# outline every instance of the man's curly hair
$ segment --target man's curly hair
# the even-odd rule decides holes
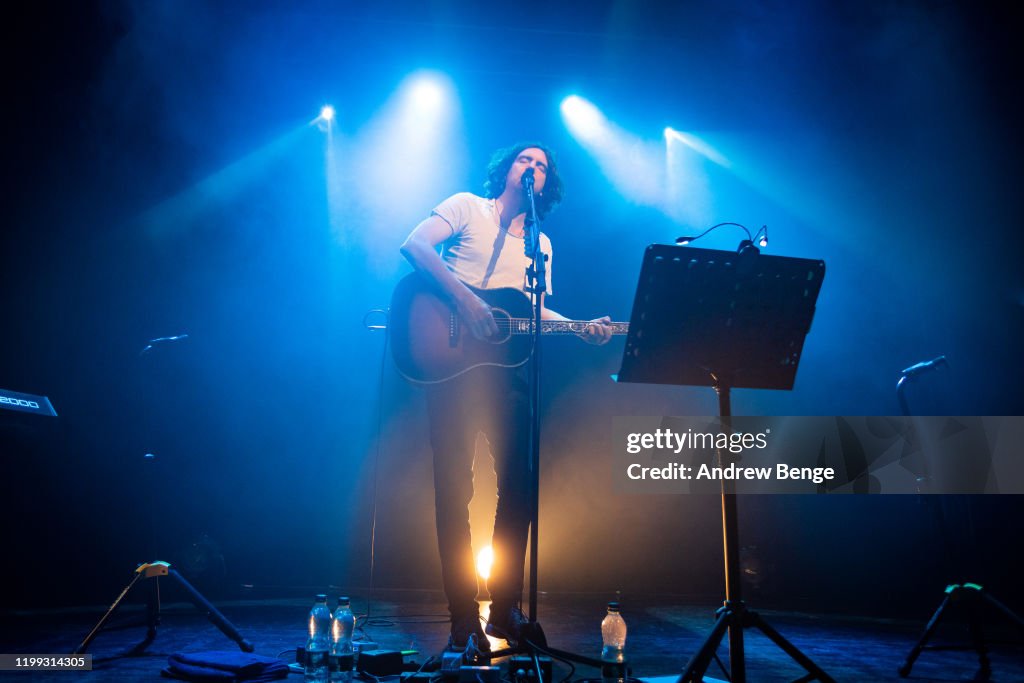
[[[542,192],[536,195],[537,216],[542,220],[555,209],[563,197],[564,187],[558,172],[557,164],[554,154],[546,145],[536,142],[523,142],[495,151],[487,168],[487,179],[484,184],[485,198],[498,198],[505,189],[507,175],[511,167],[522,151],[529,148],[540,148],[547,157],[547,171],[545,183]]]

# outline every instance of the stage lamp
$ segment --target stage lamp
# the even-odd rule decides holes
[[[563,99],[560,107],[564,119],[572,131],[581,137],[590,137],[605,129],[605,118],[595,105],[583,98],[576,95],[571,95]]]
[[[322,132],[327,133],[329,137],[333,127],[333,123],[336,113],[334,107],[330,105],[323,105],[317,117],[310,122],[310,125],[315,127]]]
[[[480,577],[485,580],[489,579],[494,559],[493,550],[491,546],[486,546],[477,554],[477,570]]]
[[[413,82],[409,91],[409,95],[413,103],[417,109],[422,109],[433,110],[438,108],[444,100],[444,89],[437,79],[427,75],[421,75]]]

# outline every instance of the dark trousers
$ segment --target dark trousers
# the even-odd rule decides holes
[[[487,586],[494,605],[503,609],[520,603],[523,588],[525,555],[530,523],[529,496],[532,478],[529,467],[529,406],[527,385],[513,370],[486,367],[474,369],[450,381],[428,387],[426,392],[433,455],[436,522],[444,588],[453,620],[476,613],[477,576],[471,545],[468,507],[473,494],[473,463],[477,434],[482,431],[487,438],[496,473],[498,496],[492,545],[496,559]]]

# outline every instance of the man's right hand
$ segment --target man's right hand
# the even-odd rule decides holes
[[[468,327],[475,338],[482,340],[493,335],[498,332],[497,326],[489,305],[476,295],[467,289],[466,295],[460,298],[457,304],[458,313]]]

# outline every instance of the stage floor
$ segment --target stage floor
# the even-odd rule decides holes
[[[923,628],[928,614],[915,621],[790,612],[759,609],[761,616],[838,681],[971,681],[978,663],[972,651],[924,651],[908,679],[901,679],[896,672]],[[2,679],[43,681],[94,680],[156,680],[170,653],[212,650],[234,650],[238,648],[189,603],[165,602],[157,637],[142,656],[121,655],[145,636],[145,626],[126,624],[143,618],[143,607],[137,601],[126,605],[114,619],[115,627],[106,629],[89,646],[95,662],[92,672],[0,673]],[[710,632],[716,606],[622,596],[623,614],[628,626],[627,653],[635,677],[646,679],[677,675]],[[361,615],[360,632],[387,649],[419,651],[406,660],[421,663],[444,648],[449,630],[442,598],[438,593],[389,591],[368,602],[364,595],[353,594],[353,608]],[[0,622],[0,653],[71,653],[105,611],[104,607],[5,611]],[[303,643],[309,597],[219,601],[216,605],[260,654],[294,661],[294,647]],[[552,647],[597,657],[601,646],[599,627],[607,595],[541,595],[538,618]],[[746,636],[748,679],[752,681],[790,681],[800,677],[802,670],[757,631]],[[995,645],[992,649],[992,681],[1024,681],[1024,656],[1020,648]],[[935,643],[967,644],[966,626],[955,620],[941,626]],[[1005,638],[1011,635],[1000,616],[990,615],[992,628]],[[578,666],[574,679],[599,677],[599,671]],[[727,678],[714,662],[708,672],[708,680]],[[555,680],[561,680],[569,671],[556,663]],[[165,589],[164,601],[181,599],[173,589]],[[723,661],[729,657],[726,646],[718,652]]]

